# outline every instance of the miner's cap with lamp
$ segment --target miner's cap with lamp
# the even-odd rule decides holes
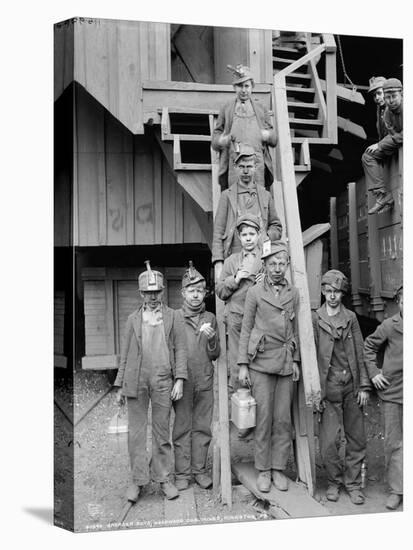
[[[283,241],[280,240],[271,242],[269,241],[264,242],[263,247],[263,251],[261,257],[263,260],[271,256],[280,252],[285,252],[289,259],[289,254],[288,245]]]
[[[144,292],[155,292],[160,291],[164,289],[163,275],[159,272],[151,269],[150,263],[149,259],[145,261],[146,266],[146,270],[139,275],[138,280],[138,285],[139,291]]]
[[[232,85],[241,84],[246,81],[251,80],[254,84],[254,79],[252,74],[250,68],[241,64],[235,65],[235,67],[231,65],[227,65],[227,70],[232,73],[233,77]]]
[[[333,269],[328,271],[322,276],[321,283],[322,286],[327,284],[339,291],[346,293],[349,287],[349,283],[347,278],[342,272],[338,270]]]
[[[403,86],[400,80],[396,78],[390,78],[386,80],[385,81],[383,85],[383,91],[386,92],[402,91],[403,90]]]
[[[380,88],[383,88],[384,83],[386,80],[386,78],[382,76],[372,76],[369,80],[369,86],[368,93],[371,93],[375,91]]]
[[[248,213],[242,215],[237,218],[236,227],[237,231],[241,225],[246,225],[252,227],[258,231],[260,231],[260,221],[258,217],[252,214]]]
[[[236,156],[234,160],[234,164],[237,164],[239,160],[243,157],[252,157],[256,158],[256,153],[255,149],[251,146],[247,144],[239,144],[239,149]]]
[[[190,260],[188,269],[185,272],[182,279],[182,288],[185,288],[191,285],[195,284],[199,282],[205,282],[205,278],[196,270],[193,264],[192,260]]]

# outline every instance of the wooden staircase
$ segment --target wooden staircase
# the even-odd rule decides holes
[[[332,35],[323,35],[318,45],[312,44],[309,35],[306,49],[299,51],[291,47],[275,46],[273,50],[273,62],[274,78],[272,100],[275,127],[278,137],[278,144],[273,153],[275,179],[272,191],[291,251],[291,280],[300,292],[300,310],[298,318],[302,366],[302,379],[296,390],[293,407],[295,430],[295,449],[298,477],[305,485],[310,495],[314,492],[315,472],[313,418],[312,407],[320,401],[320,388],[312,328],[309,289],[306,270],[314,271],[310,277],[312,286],[320,274],[322,247],[318,237],[329,228],[328,224],[312,227],[302,236],[296,188],[311,171],[311,146],[337,143],[337,106],[335,60],[335,44]],[[155,126],[155,136],[179,184],[204,212],[215,214],[221,191],[218,181],[219,155],[211,147],[211,138],[218,110],[167,105],[159,110],[160,126]],[[216,299],[216,311],[222,346],[221,355],[217,362],[219,421],[214,438],[214,488],[220,491],[222,502],[231,507],[232,501],[227,381],[226,341],[223,320],[224,303]],[[318,76],[316,61],[324,55],[326,67],[324,84]],[[219,269],[216,265],[215,280],[219,278]]]

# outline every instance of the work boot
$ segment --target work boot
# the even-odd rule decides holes
[[[326,492],[326,496],[327,500],[334,502],[338,501],[339,496],[339,492],[340,488],[337,484],[330,483],[332,484],[329,484]]]
[[[254,428],[252,426],[251,428],[239,429],[238,432],[238,439],[241,440],[247,439],[248,436],[253,433]]]
[[[212,485],[212,479],[206,474],[199,474],[195,475],[195,480],[196,482],[201,488],[206,489],[210,488]]]
[[[348,491],[350,499],[353,504],[359,505],[364,504],[365,500],[365,496],[364,495],[360,489],[354,489]]]
[[[386,508],[392,510],[396,510],[399,506],[401,502],[402,498],[402,495],[396,494],[390,494],[386,502]]]
[[[160,483],[161,489],[168,500],[171,500],[176,498],[180,495],[176,487],[172,482],[168,481]]]
[[[189,485],[189,480],[186,478],[179,478],[175,480],[175,485],[178,490],[178,491],[182,491],[188,489]]]
[[[378,213],[381,213],[390,208],[391,208],[394,202],[393,195],[389,192],[381,191],[377,191],[374,193],[376,196],[376,202],[373,207],[368,210],[368,214],[371,215]]]
[[[272,472],[272,480],[274,485],[278,490],[283,491],[287,491],[288,489],[288,478],[279,470],[273,469]]]
[[[264,492],[265,493],[270,491],[271,485],[271,475],[270,471],[260,471],[257,478],[257,487],[260,492]]]
[[[138,495],[139,497],[141,487],[135,483],[131,483],[128,488],[126,493],[126,497],[128,501],[129,501],[135,504],[138,499]]]

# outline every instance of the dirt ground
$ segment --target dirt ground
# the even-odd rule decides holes
[[[126,433],[110,434],[107,429],[118,413],[114,391],[108,393],[88,415],[76,425],[74,432],[64,412],[69,413],[73,405],[75,423],[99,395],[103,394],[110,385],[105,374],[94,372],[77,371],[75,378],[73,392],[63,377],[56,379],[55,436],[55,520],[58,525],[67,527],[73,519],[76,531],[91,531],[124,528],[143,528],[182,524],[182,519],[172,519],[169,504],[163,497],[158,484],[151,483],[143,489],[137,504],[130,510],[124,523],[119,526],[119,518],[126,501],[124,495],[129,482],[129,468]],[[383,437],[379,402],[373,397],[365,412],[368,440],[366,502],[361,506],[353,505],[343,490],[337,503],[325,500],[326,477],[317,452],[317,489],[315,497],[332,515],[385,512],[386,488],[384,478]],[[212,490],[204,490],[194,483],[193,488],[196,510],[192,511],[183,524],[268,520],[272,518],[265,503],[258,500],[233,478],[233,502],[232,511],[222,504]],[[236,461],[252,461],[253,451],[253,440],[238,442],[235,431],[231,429],[231,460]],[[293,459],[287,472],[291,479],[295,478],[294,464]],[[119,426],[127,419],[120,417],[117,421]],[[179,501],[184,502],[182,496],[174,502],[179,506]],[[150,443],[150,433],[148,429],[148,443]]]

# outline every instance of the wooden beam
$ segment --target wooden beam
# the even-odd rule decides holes
[[[300,296],[300,306],[298,316],[299,334],[303,377],[307,404],[312,405],[318,403],[321,397],[320,385],[311,317],[310,300],[305,265],[305,261],[297,194],[289,124],[285,79],[274,77],[274,98],[273,103],[279,140],[277,151],[277,163],[283,188],[286,225],[291,257],[292,282],[298,288]]]
[[[337,77],[336,68],[336,49],[334,43],[334,48],[332,45],[327,51],[327,44],[326,48],[325,71],[326,75],[326,95],[327,117],[327,136],[331,139],[331,143],[338,143],[337,116],[337,86],[336,81]]]
[[[226,334],[224,322],[224,302],[216,296],[216,315],[221,348],[221,352],[216,362],[217,380],[218,384],[219,428],[220,481],[222,502],[232,509],[232,490],[230,449],[229,426],[228,395],[228,376]],[[217,152],[211,148],[212,180],[212,192],[213,212],[215,217],[218,206],[221,190],[218,177],[219,167],[219,158]],[[220,275],[221,265],[215,265],[215,281],[218,281]],[[217,470],[214,470],[215,475]]]
[[[372,312],[380,322],[382,321],[384,316],[384,302],[382,298],[382,284],[381,277],[380,254],[379,223],[379,215],[376,214],[372,215],[367,215],[367,229],[368,243],[369,259],[370,281],[370,307]],[[367,192],[367,209],[372,208],[376,201],[376,197],[371,192]]]
[[[321,296],[322,259],[323,249],[323,244],[320,239],[316,239],[306,246],[305,250],[307,274],[309,289],[311,308],[312,310],[316,309],[320,306]]]
[[[361,314],[363,309],[362,306],[362,301],[358,290],[360,286],[360,273],[358,237],[357,207],[356,200],[356,183],[351,181],[348,185],[349,217],[349,238],[350,258],[351,280],[351,286],[352,304],[356,312],[357,313]]]
[[[331,227],[330,234],[330,261],[332,269],[338,269],[339,265],[338,242],[338,233],[337,216],[336,205],[337,201],[336,197],[330,197],[330,223]]]
[[[321,224],[316,224],[306,229],[302,234],[303,242],[304,247],[306,247],[314,241],[319,238],[324,234],[330,229],[330,223],[319,223]]]
[[[336,86],[337,98],[341,99],[362,105],[365,105],[365,100],[362,94],[355,89],[350,89],[338,84]],[[321,86],[324,92],[326,90],[326,80],[320,79]]]
[[[200,172],[193,170],[195,171],[178,171],[176,174],[176,178],[178,182],[182,187],[202,209],[205,212],[212,212],[213,207],[212,203],[211,174],[210,172]]]
[[[322,53],[325,49],[325,45],[321,44],[322,45],[316,47],[300,58],[289,65],[285,68],[278,72],[274,75],[274,79],[280,81],[280,79],[284,78],[292,73],[302,66]]]
[[[367,139],[367,135],[363,127],[355,123],[338,115],[337,119],[337,123],[339,128],[346,132],[348,132],[362,139]]]

